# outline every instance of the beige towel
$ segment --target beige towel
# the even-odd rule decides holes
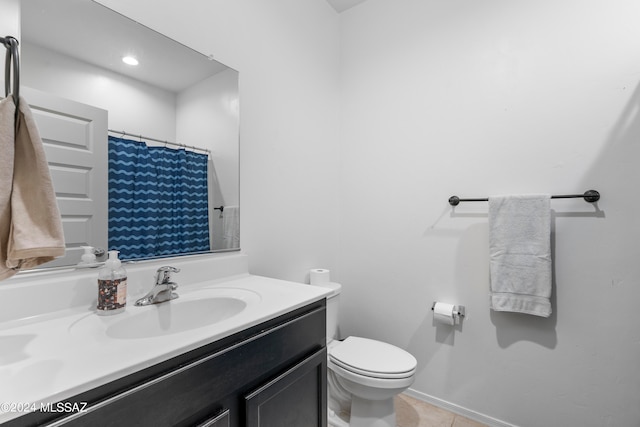
[[[26,100],[20,96],[20,106],[15,138],[15,149],[13,183],[11,198],[11,224],[7,254],[6,266],[16,270],[35,267],[65,254],[65,246],[61,219],[50,174],[41,139],[33,116]]]
[[[7,246],[11,221],[11,205],[10,201],[11,195],[13,176],[14,154],[14,121],[15,105],[12,97],[10,96],[0,101],[0,280],[7,278],[15,274],[15,271],[6,267],[7,251]]]

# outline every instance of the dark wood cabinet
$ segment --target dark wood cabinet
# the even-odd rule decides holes
[[[82,426],[145,426],[268,427],[323,427],[327,426],[326,395],[325,301],[321,300],[228,337],[69,399],[64,402],[89,402],[85,411],[73,415],[37,412],[9,421],[5,427],[46,425],[71,427]]]

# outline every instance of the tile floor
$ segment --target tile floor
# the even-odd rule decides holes
[[[480,423],[450,412],[430,404],[411,397],[405,394],[401,394],[396,397],[395,403],[396,409],[396,421],[398,427],[488,427],[484,424]]]

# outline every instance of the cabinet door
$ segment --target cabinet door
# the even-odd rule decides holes
[[[246,411],[246,427],[325,427],[327,423],[327,390],[326,386],[327,366],[327,357],[326,348],[323,348],[285,372],[245,397]]]

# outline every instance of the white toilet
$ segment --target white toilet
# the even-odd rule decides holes
[[[342,341],[337,340],[338,307],[341,284],[329,282],[317,286],[330,287],[334,293],[327,298],[327,324],[329,425],[333,427],[396,427],[394,397],[408,388],[414,381],[417,361],[411,354],[390,344],[370,339],[350,336]],[[346,421],[344,414],[350,412],[350,417]]]

